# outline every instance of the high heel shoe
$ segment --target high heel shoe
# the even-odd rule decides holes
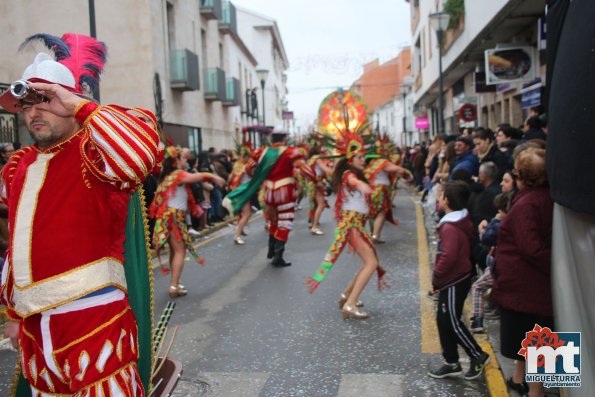
[[[179,284],[177,286],[173,286],[173,285],[169,287],[169,294],[170,298],[174,298],[187,295],[187,291],[183,285]]]
[[[359,319],[365,319],[369,318],[369,315],[365,312],[360,310],[356,307],[345,304],[342,309],[342,314],[345,320],[346,319],[350,318]]]
[[[347,296],[343,293],[342,293],[338,302],[339,304],[340,309],[342,309],[345,304],[347,300]],[[358,300],[355,301],[355,306],[358,307],[363,307],[364,305],[364,303],[362,301]]]
[[[380,239],[380,238],[375,235],[372,235],[372,239],[373,243],[377,244],[381,244],[385,243],[385,240]]]
[[[183,295],[187,295],[188,292],[186,288],[182,284],[178,283],[177,286],[179,293],[181,293]]]

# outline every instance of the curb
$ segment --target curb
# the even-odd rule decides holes
[[[490,397],[496,397],[509,396],[508,388],[505,382],[505,377],[500,363],[492,345],[488,338],[488,334],[485,334],[479,337],[475,334],[474,336],[481,348],[490,355],[490,361],[484,369],[483,374]],[[421,211],[423,216],[425,229],[430,253],[431,254],[434,248],[431,242],[433,235],[428,228],[427,222],[431,215],[427,213],[427,208],[416,200],[421,196],[415,191],[410,189],[411,197],[415,205],[421,207]]]
[[[208,237],[216,232],[224,229],[234,221],[236,217],[228,217],[223,221],[216,224],[212,227],[208,229],[201,231],[202,236],[200,238],[193,241],[193,246],[195,249],[205,244],[218,236]],[[156,254],[155,250],[151,249],[151,266],[152,270],[158,269],[160,265],[159,258]],[[262,217],[262,211],[259,210],[251,214],[248,224]],[[160,257],[166,261],[170,260],[166,257],[169,255],[169,248],[167,244],[162,249]]]
[[[218,231],[223,229],[233,222],[235,218],[233,217],[229,217],[223,221],[216,224],[209,229],[205,229],[199,233],[201,233],[201,237],[193,241],[193,246],[196,248],[197,245],[203,243],[209,239],[207,237]],[[160,267],[159,258],[154,249],[151,249],[151,264],[152,271]],[[166,258],[169,254],[169,248],[167,243],[161,251],[161,258]],[[249,222],[253,220],[251,218]],[[168,259],[165,260],[168,261]]]

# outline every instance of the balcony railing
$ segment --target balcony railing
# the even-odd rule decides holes
[[[208,19],[221,19],[222,13],[222,0],[200,0],[199,6],[201,15]]]
[[[231,77],[227,79],[226,84],[226,97],[222,104],[225,106],[240,106],[240,83],[239,79]]]
[[[222,101],[226,101],[226,86],[225,73],[222,69],[218,68],[208,68],[204,70],[204,96],[206,100]]]
[[[219,28],[222,33],[230,33],[237,34],[236,8],[229,0],[223,0],[223,15],[219,23]]]
[[[199,65],[198,56],[194,53],[186,49],[182,50],[172,50],[170,53],[170,84],[172,89],[184,91],[193,90],[198,90],[200,86],[199,79]]]

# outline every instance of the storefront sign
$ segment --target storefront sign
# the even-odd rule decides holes
[[[516,47],[507,47],[491,49],[485,51],[486,84],[499,84],[519,82],[528,82],[534,80],[536,76],[536,67],[537,61],[534,48],[529,46],[520,46]]]
[[[477,118],[477,108],[475,104],[469,103],[464,103],[459,109],[458,115],[460,120],[464,122],[472,122],[476,120]]]
[[[542,83],[540,77],[532,82],[527,84],[523,84],[521,91],[522,96],[521,97],[522,108],[525,109],[540,105],[541,103],[541,99]]]
[[[486,76],[485,72],[477,72],[474,74],[475,86],[475,92],[478,93],[495,92],[496,90],[496,86],[492,85],[487,85],[486,82]]]
[[[415,121],[415,125],[416,129],[429,129],[429,122],[428,118],[416,118]]]

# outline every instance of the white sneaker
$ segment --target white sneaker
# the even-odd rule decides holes
[[[188,233],[193,237],[199,237],[203,235],[198,231],[192,228],[188,228]]]
[[[240,245],[245,245],[245,241],[240,237],[235,237],[234,240],[235,244]]]

